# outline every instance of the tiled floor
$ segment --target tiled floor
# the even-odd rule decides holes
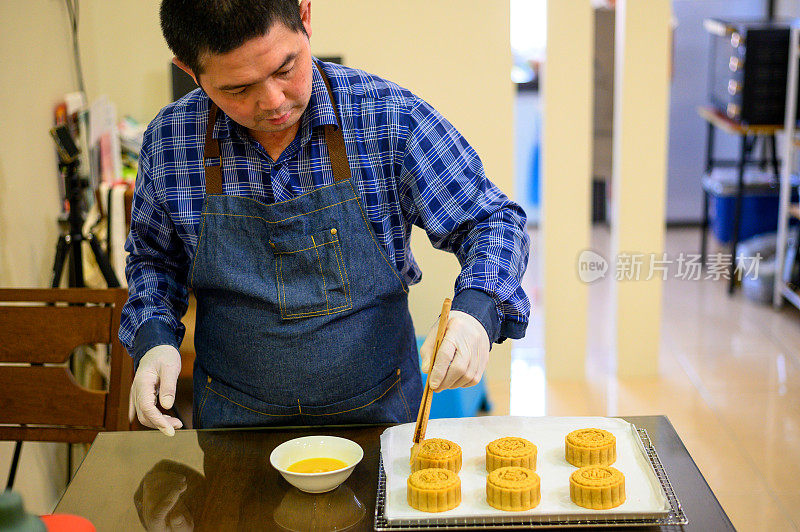
[[[587,355],[587,372],[592,378],[576,382],[548,382],[542,366],[541,324],[535,319],[527,337],[516,344],[512,354],[512,377],[507,411],[502,391],[490,386],[497,414],[530,415],[632,415],[667,414],[738,530],[792,530],[800,528],[800,490],[796,481],[800,476],[800,312],[789,306],[780,311],[748,300],[739,292],[729,298],[724,281],[692,281],[669,278],[663,290],[663,320],[659,376],[645,379],[618,379],[612,372],[608,312],[592,312],[608,303],[610,279],[590,287],[590,346]],[[682,253],[697,253],[700,233],[694,229],[668,230],[667,251],[671,259]],[[593,233],[593,247],[601,252],[608,249],[608,229],[596,228]],[[526,281],[528,294],[536,294],[535,280],[538,269],[535,251]]]

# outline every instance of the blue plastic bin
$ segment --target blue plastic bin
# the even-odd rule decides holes
[[[435,393],[431,403],[430,418],[435,419],[442,418],[473,417],[480,411],[487,411],[491,409],[484,380],[483,378],[478,385],[467,388],[450,389]],[[421,348],[424,338],[417,337],[418,353]],[[423,387],[426,381],[427,375],[423,372],[422,377]]]
[[[745,188],[742,199],[742,206],[739,235],[740,242],[754,236],[777,231],[779,203],[778,188],[765,183],[763,174],[756,179],[762,185]],[[710,226],[717,240],[724,244],[728,243],[732,240],[736,198],[736,186],[732,170],[726,168],[727,172],[720,171],[716,176],[704,176],[701,182],[703,190],[709,194],[709,208]],[[794,174],[791,178],[792,189],[791,201],[796,203],[798,199],[797,185],[800,184],[800,178]]]
[[[740,242],[753,236],[777,230],[779,198],[777,194],[745,194],[742,199],[742,205],[739,236]],[[732,240],[736,199],[735,196],[719,195],[712,195],[710,204],[712,225],[715,236],[722,243],[727,243]]]

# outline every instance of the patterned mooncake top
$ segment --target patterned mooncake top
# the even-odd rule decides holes
[[[495,470],[490,473],[487,478],[488,483],[503,489],[528,489],[533,488],[540,483],[539,477],[534,471],[522,467],[510,466],[508,467],[502,467]]]

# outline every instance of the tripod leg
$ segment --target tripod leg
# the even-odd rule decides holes
[[[102,249],[99,243],[93,234],[90,233],[86,238],[88,239],[95,257],[97,263],[100,268],[109,288],[121,286],[119,282],[107,256]]]
[[[13,487],[19,461],[21,450],[22,441],[17,441],[15,445],[14,453],[12,459],[8,480],[7,481],[6,490],[11,490]]]
[[[70,279],[70,287],[84,287],[85,285],[83,272],[82,251],[82,241],[83,239],[81,235],[72,235],[70,244],[71,250],[69,263]]]
[[[66,256],[69,246],[65,235],[61,235],[58,239],[55,258],[52,272],[51,285],[52,288],[58,288],[60,284],[61,279]]]
[[[73,467],[72,463],[73,461],[72,456],[72,452],[73,448],[71,443],[67,443],[67,469],[66,473],[67,485],[72,479],[72,471]]]

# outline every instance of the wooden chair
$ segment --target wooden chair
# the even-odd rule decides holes
[[[0,289],[0,440],[18,441],[8,485],[12,484],[21,441],[40,441],[78,443],[91,443],[100,431],[129,430],[128,411],[129,395],[132,378],[132,361],[117,338],[122,308],[127,298],[127,289],[71,289]],[[108,391],[86,389],[77,383],[67,363],[74,348],[88,344],[110,344]]]

